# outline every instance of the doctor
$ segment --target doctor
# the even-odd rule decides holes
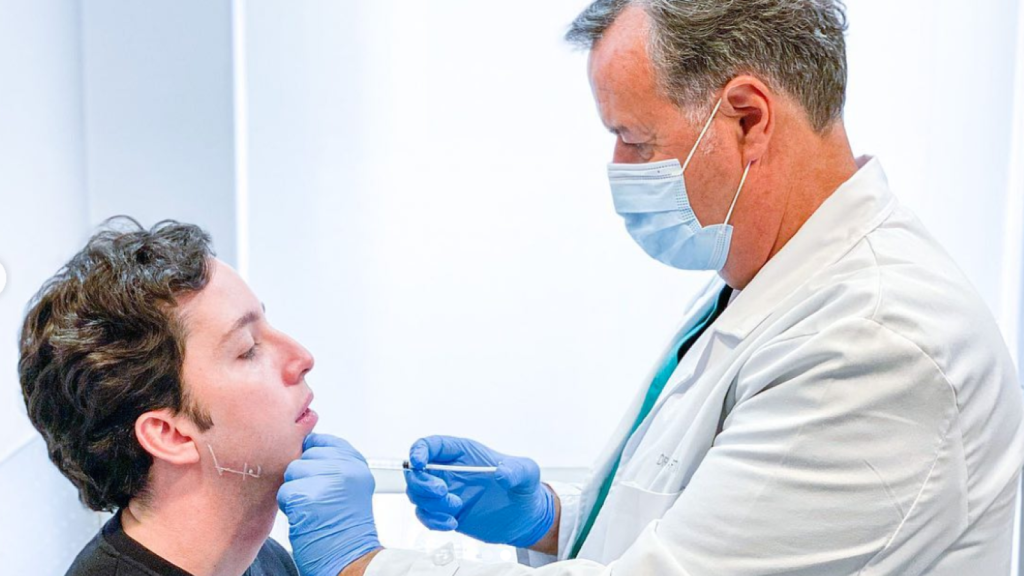
[[[312,434],[303,456],[289,467],[278,501],[290,519],[295,558],[304,574],[316,576],[425,574],[575,576],[607,574],[687,575],[1008,574],[1010,564],[1016,487],[1024,457],[1022,397],[1011,361],[990,312],[946,253],[890,191],[879,160],[853,156],[842,121],[846,71],[843,8],[831,0],[597,0],[575,20],[567,37],[590,50],[589,76],[602,121],[617,137],[609,175],[614,205],[632,236],[648,255],[678,269],[718,271],[719,277],[704,290],[615,429],[588,482],[579,487],[542,483],[537,464],[464,439],[431,436],[413,444],[407,491],[425,525],[519,547],[522,564],[480,565],[379,547],[370,504],[373,481],[360,454],[343,440]],[[423,472],[427,462],[499,467],[494,475]],[[894,94],[893,106],[912,105],[913,94]]]

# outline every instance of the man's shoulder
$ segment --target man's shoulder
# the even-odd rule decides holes
[[[171,573],[180,574],[185,573],[169,564],[161,567],[152,564],[166,562],[162,560],[138,558],[139,553],[128,548],[128,553],[123,552],[126,547],[124,542],[117,544],[118,539],[125,536],[119,530],[120,522],[116,515],[83,547],[64,576],[164,576]],[[261,547],[251,566],[246,572],[246,576],[300,576],[290,554],[281,544],[269,537]]]
[[[83,547],[64,576],[156,576],[154,573],[133,562],[126,562],[124,556],[104,538],[104,530],[101,530]]]
[[[118,560],[115,551],[103,542],[102,530],[92,538],[78,554],[66,573],[66,576],[93,576],[107,574],[114,574]]]
[[[251,576],[299,576],[298,571],[290,554],[283,546],[272,538],[267,538],[257,555],[256,559],[247,574]]]

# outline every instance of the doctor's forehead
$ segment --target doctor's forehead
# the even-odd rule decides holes
[[[656,73],[647,51],[643,36],[639,34],[616,33],[617,28],[614,24],[609,30],[609,35],[601,39],[594,47],[589,56],[588,65],[589,80],[602,122],[612,133],[621,133],[628,129],[637,130],[641,128],[636,116],[642,116],[651,99],[659,95]]]
[[[648,29],[647,16],[642,9],[633,7],[625,10],[593,45],[588,56],[588,73],[592,83],[596,80],[616,79],[623,82],[625,88],[631,85],[644,89],[648,86],[636,86],[636,83],[652,77],[654,69],[647,47]]]

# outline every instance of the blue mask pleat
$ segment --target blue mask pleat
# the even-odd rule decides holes
[[[609,179],[616,211],[623,217],[627,230],[637,243],[654,259],[676,268],[688,270],[721,270],[727,258],[732,235],[732,227],[726,224],[707,226],[700,225],[690,205],[684,178],[678,159],[649,164],[628,165],[616,164],[609,166]]]

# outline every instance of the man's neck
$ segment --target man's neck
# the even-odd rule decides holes
[[[791,186],[786,205],[775,242],[769,255],[769,260],[777,254],[796,234],[804,224],[831,195],[837,189],[857,172],[858,168],[843,127],[839,125],[834,128],[829,136],[823,139],[813,151],[804,151],[793,156],[795,160],[787,171],[791,177]]]
[[[273,490],[267,490],[267,497],[256,498],[243,496],[237,491],[214,491],[207,486],[197,490],[151,490],[155,495],[145,506],[133,499],[122,511],[121,522],[127,535],[154,553],[171,563],[196,576],[241,576],[252,563],[271,530],[277,510]],[[186,481],[178,485],[189,485]]]
[[[854,176],[858,169],[843,126],[839,124],[823,136],[795,138],[796,144],[788,146],[781,145],[772,169],[776,176],[767,184],[771,197],[764,211],[778,216],[766,222],[765,227],[747,235],[747,249],[740,250],[736,258],[730,252],[730,260],[720,274],[725,281],[736,290],[743,290],[760,271],[762,267],[784,248],[825,201],[844,183]]]

